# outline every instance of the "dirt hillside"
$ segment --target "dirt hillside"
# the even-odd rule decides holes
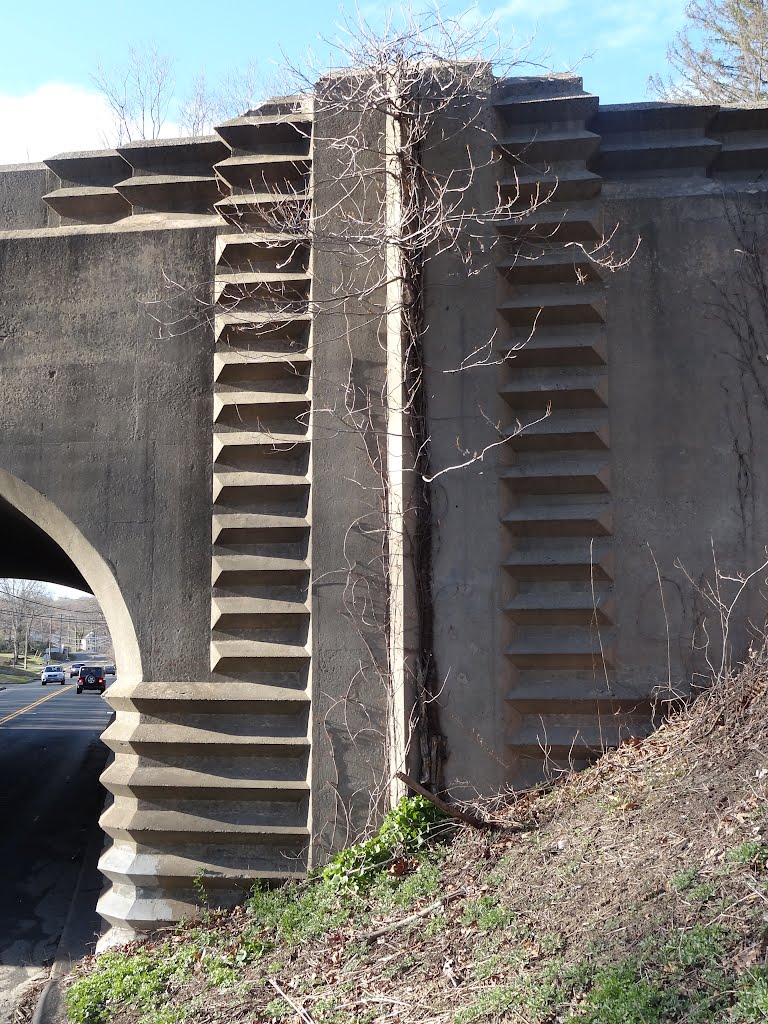
[[[738,673],[721,681],[651,737],[610,752],[588,770],[535,793],[480,809],[493,828],[454,830],[449,822],[407,822],[408,840],[362,881],[354,873],[321,878],[277,891],[255,893],[248,905],[228,915],[205,909],[203,922],[153,937],[149,943],[87,962],[68,980],[70,1017],[81,1024],[229,1024],[286,1021],[304,1024],[467,1024],[472,1021],[509,1021],[524,1024],[652,1024],[768,1021],[768,658],[762,652]],[[212,902],[201,879],[201,904]]]

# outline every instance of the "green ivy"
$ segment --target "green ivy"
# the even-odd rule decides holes
[[[340,851],[329,863],[322,872],[323,879],[328,883],[359,889],[368,887],[378,873],[395,864],[397,860],[416,856],[422,853],[428,845],[438,840],[445,840],[452,834],[453,828],[449,818],[431,802],[420,796],[414,796],[409,798],[404,798],[386,815],[378,832],[372,838]]]

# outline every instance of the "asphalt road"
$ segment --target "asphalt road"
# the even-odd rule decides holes
[[[76,693],[74,684],[10,684],[0,692],[0,1022],[7,1020],[23,985],[46,972],[55,955],[89,841],[105,796],[97,780],[106,763],[107,749],[99,740],[113,711],[97,692]],[[92,924],[85,923],[84,942],[89,935],[95,941],[97,923],[94,894]]]

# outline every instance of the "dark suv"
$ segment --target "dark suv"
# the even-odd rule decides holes
[[[84,665],[79,669],[76,692],[80,694],[84,689],[89,690],[96,690],[103,694],[105,690],[105,673],[102,666]]]

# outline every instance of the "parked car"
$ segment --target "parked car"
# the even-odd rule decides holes
[[[89,690],[96,690],[103,694],[106,686],[104,669],[102,666],[86,665],[82,665],[79,670],[77,681],[77,694],[82,693],[84,689]]]
[[[43,668],[41,672],[41,683],[44,687],[49,682],[53,683],[57,682],[64,686],[66,677],[64,667],[60,665],[48,665]]]
[[[80,670],[85,663],[79,662],[81,663],[74,663],[70,665],[70,678],[76,678],[78,675]]]

